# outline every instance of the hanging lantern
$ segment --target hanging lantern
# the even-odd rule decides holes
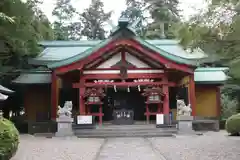
[[[153,93],[148,97],[148,101],[160,101],[160,98],[159,94],[155,93]]]
[[[100,98],[97,96],[89,96],[88,98],[88,102],[92,102],[90,103],[96,102],[100,102]]]

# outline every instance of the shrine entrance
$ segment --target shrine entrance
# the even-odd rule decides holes
[[[117,123],[130,124],[134,122],[132,121],[143,121],[146,119],[144,115],[145,109],[145,104],[144,97],[140,94],[142,93],[138,91],[136,87],[134,88],[128,88],[124,87],[126,88],[119,88],[115,90],[113,89],[115,88],[110,88],[106,89],[106,96],[104,101],[103,112],[104,113],[103,120],[104,122]],[[121,118],[125,119],[125,123],[123,120],[118,122],[116,122],[116,118]]]

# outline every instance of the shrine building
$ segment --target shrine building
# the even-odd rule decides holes
[[[146,40],[136,36],[136,33],[127,20],[120,19],[117,27],[112,31],[110,36],[105,40],[56,41],[44,41],[39,43],[43,50],[37,57],[29,60],[29,63],[35,66],[35,69],[22,72],[20,76],[15,79],[12,83],[25,86],[24,97],[24,104],[27,120],[32,121],[51,120],[55,121],[57,117],[57,108],[64,105],[65,101],[72,101],[73,105],[73,116],[82,115],[91,115],[95,117],[96,124],[111,123],[114,119],[113,113],[118,110],[124,109],[131,112],[133,117],[133,121],[142,121],[150,123],[155,120],[156,114],[163,113],[167,123],[169,118],[176,119],[176,98],[183,99],[187,105],[191,103],[192,113],[193,116],[207,117],[219,117],[221,112],[220,101],[220,86],[226,81],[227,77],[224,71],[228,69],[224,67],[211,67],[203,63],[203,59],[207,59],[207,55],[200,51],[195,51],[191,53],[184,50],[177,40],[162,39],[156,40]]]

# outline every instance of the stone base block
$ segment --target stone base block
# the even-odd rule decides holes
[[[193,121],[193,116],[182,115],[178,115],[180,116],[177,116],[177,120],[180,121]]]
[[[61,118],[63,117],[57,119],[58,126],[57,131],[57,133],[56,131],[55,136],[62,137],[69,136],[73,136],[73,132],[72,127],[73,118],[67,117],[65,117]]]
[[[179,133],[188,134],[194,133],[194,131],[192,127],[192,121],[188,121],[184,120],[186,121],[178,121],[178,125]]]
[[[69,137],[74,136],[74,133],[71,131],[67,132],[56,132],[55,135],[57,137]]]

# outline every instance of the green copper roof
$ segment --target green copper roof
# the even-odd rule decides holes
[[[48,67],[51,68],[55,68],[65,65],[73,63],[82,59],[83,58],[84,58],[90,55],[95,51],[96,51],[101,48],[108,44],[110,41],[111,43],[112,38],[108,38],[110,39],[107,39],[101,42],[97,45],[82,52],[70,57],[66,59],[64,59],[61,61],[49,64]]]
[[[79,41],[44,41],[37,43],[41,46],[46,47],[92,47],[100,43],[101,42],[103,41],[101,40],[83,40]]]
[[[140,39],[142,38],[133,37],[135,40],[147,48],[157,52],[158,53],[166,58],[174,61],[181,64],[194,65],[192,66],[197,65],[197,62],[191,59],[184,57],[184,56],[188,54],[186,52],[185,55],[177,55],[176,53],[179,53],[180,49],[183,53],[184,51],[181,47],[177,45],[176,41],[172,41],[168,40],[169,41],[163,40],[155,41],[147,40],[147,41]],[[71,56],[68,58],[64,58],[64,56],[60,56],[62,60],[58,59],[59,61],[55,63],[52,63],[48,64],[49,69],[50,68],[56,68],[60,66],[66,65],[77,61],[88,56],[95,51],[103,47],[109,43],[112,39],[113,38],[109,38],[109,39],[103,41],[94,47],[86,49],[86,50],[80,53],[76,50],[75,52],[75,47],[64,47],[64,49],[61,47],[64,50],[69,52]],[[51,53],[41,57],[43,58],[50,59],[48,55]],[[54,56],[58,54],[59,53],[55,53],[53,49]],[[173,51],[177,48],[178,48],[174,54]],[[159,45],[154,45],[154,43],[156,43]],[[168,41],[169,45],[166,45]],[[52,57],[51,60],[55,60]],[[58,52],[61,53],[65,53],[63,52]]]
[[[226,81],[228,78],[228,77],[225,72],[226,71],[229,69],[226,67],[212,67],[214,68],[210,67],[212,68],[197,68],[194,73],[194,78],[196,83],[209,84],[220,84],[226,82]]]
[[[101,41],[100,40],[94,41],[45,41],[38,43],[45,48],[41,54],[37,57],[28,61],[30,64],[41,65],[46,65],[50,68],[55,68],[72,63],[87,57],[95,51],[103,47],[113,40],[118,38],[122,36],[121,33],[124,30],[128,32],[134,40],[135,40],[146,48],[154,51],[158,53],[162,56],[177,63],[181,64],[185,64],[193,66],[197,66],[199,63],[198,59],[200,59],[206,56],[202,53],[198,55],[194,56],[186,51],[179,45],[179,41],[173,40],[144,40],[140,38],[135,36],[135,34],[131,34],[135,31],[131,27],[126,19],[120,20],[118,26],[112,35],[108,39]]]
[[[162,56],[166,58],[174,61],[181,64],[194,65],[192,66],[197,65],[196,61],[191,60],[184,57],[176,54],[176,53],[180,53],[179,52],[170,49],[171,47],[164,45],[156,45],[149,43],[149,42],[137,37],[134,37],[134,39],[144,46],[158,53]],[[181,51],[181,47],[180,46],[178,47],[178,44],[174,44],[176,45],[171,45],[176,49],[177,47],[179,51],[180,49]],[[164,48],[165,46],[165,50]]]
[[[93,47],[86,47],[86,43],[85,43],[83,48],[83,43],[79,42],[80,43],[74,42],[75,47],[72,47],[71,43],[67,42],[66,43],[62,42],[55,41],[55,43],[47,44],[45,43],[46,46],[52,46],[47,48],[46,48],[44,52],[40,56],[33,60],[49,62],[48,65],[49,68],[55,68],[57,67],[75,62],[89,55],[93,52],[100,48],[101,48],[108,44],[111,40],[111,38],[108,39],[103,41],[102,41]],[[183,49],[176,40],[142,40],[141,38],[133,37],[135,40],[141,44],[149,49],[153,50],[157,52],[166,58],[174,61],[181,64],[196,65],[197,65],[197,61],[192,58],[189,58],[191,54],[183,50]],[[198,58],[204,57],[203,53],[200,57]],[[69,54],[64,54],[67,52]],[[54,61],[57,63],[52,63]],[[90,43],[93,44],[93,41]],[[61,47],[59,46],[62,45]]]
[[[14,80],[12,81],[13,83],[22,84],[44,84],[51,83],[51,73],[47,72],[36,72],[34,73],[23,73],[18,77]]]

